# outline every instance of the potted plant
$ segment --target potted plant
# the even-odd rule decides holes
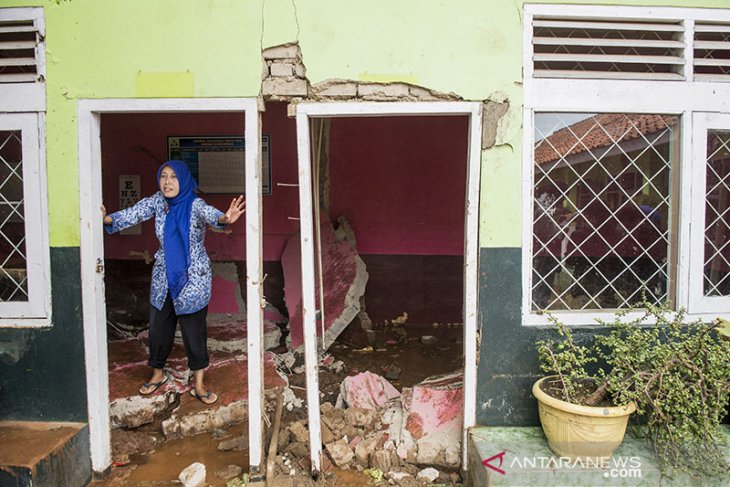
[[[687,323],[684,310],[673,312],[665,306],[643,302],[637,308],[618,311],[612,322],[597,321],[605,327],[605,333],[594,334],[582,343],[571,330],[552,315],[550,320],[557,330],[557,336],[537,343],[541,369],[550,375],[534,383],[533,393],[538,400],[541,420],[550,448],[561,456],[576,457],[593,457],[610,456],[621,443],[629,416],[635,409],[641,421],[637,431],[648,439],[664,473],[676,468],[694,475],[720,475],[728,473],[728,464],[722,452],[723,438],[720,426],[730,399],[730,342],[725,335],[728,327],[719,320],[709,325],[698,321]],[[638,318],[628,319],[629,311],[644,311]],[[605,425],[596,418],[606,419]],[[566,419],[563,410],[571,415]]]

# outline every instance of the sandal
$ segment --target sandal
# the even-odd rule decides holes
[[[218,398],[217,394],[213,393],[212,391],[208,391],[206,394],[202,395],[196,392],[195,388],[190,390],[190,395],[202,402],[203,404],[210,405],[214,404]]]
[[[157,389],[168,381],[169,377],[166,373],[164,378],[157,382],[148,382],[144,383],[142,387],[138,390],[141,395],[149,395],[157,391]],[[151,389],[146,392],[142,390],[151,387]]]

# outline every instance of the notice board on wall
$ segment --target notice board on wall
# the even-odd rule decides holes
[[[240,136],[168,136],[168,158],[184,161],[188,166],[201,191],[206,193],[229,194],[245,194],[245,138]],[[263,135],[261,147],[262,173],[262,194],[271,194],[270,149],[270,135]]]

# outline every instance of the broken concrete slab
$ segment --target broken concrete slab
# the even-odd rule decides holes
[[[167,439],[183,437],[227,427],[233,424],[245,420],[247,411],[248,388],[247,383],[247,359],[236,358],[218,362],[212,362],[206,370],[206,384],[219,395],[217,402],[211,405],[204,404],[193,397],[188,393],[192,385],[188,385],[180,395],[180,404],[170,417],[161,423],[163,431]],[[265,353],[264,358],[264,381],[266,390],[286,386],[288,381],[277,372],[273,358],[270,353]]]
[[[321,326],[317,325],[318,338],[324,342],[324,350],[328,349],[334,341],[361,310],[360,299],[364,294],[368,276],[364,263],[351,243],[355,239],[350,228],[341,225],[338,235],[326,215],[322,215],[320,228],[322,256],[322,271],[324,286],[324,337],[322,333]],[[300,236],[298,232],[288,240],[282,256],[282,263],[285,279],[285,300],[289,313],[289,319],[291,346],[293,350],[301,350],[303,346],[303,329],[301,275],[301,255]],[[317,284],[315,304],[319,308],[319,286]]]
[[[460,464],[461,441],[463,420],[463,373],[459,371],[451,374],[429,378],[411,388],[404,388],[401,394],[404,418],[398,451],[400,457],[414,463],[455,467]]]
[[[158,389],[157,393],[145,396],[139,394],[139,387],[150,378],[150,368],[144,363],[137,362],[124,366],[119,366],[110,370],[109,378],[110,419],[112,428],[135,428],[153,421],[155,415],[167,409],[174,401],[179,390],[175,382],[170,379]]]
[[[367,371],[356,375],[345,378],[340,387],[340,397],[345,406],[366,409],[378,409],[382,408],[392,399],[399,397],[400,393],[383,377]]]

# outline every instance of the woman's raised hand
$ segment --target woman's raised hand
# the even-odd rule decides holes
[[[243,195],[233,199],[228,209],[223,216],[219,217],[218,222],[221,224],[231,224],[238,220],[238,219],[245,211],[245,207],[246,203],[244,199]]]

